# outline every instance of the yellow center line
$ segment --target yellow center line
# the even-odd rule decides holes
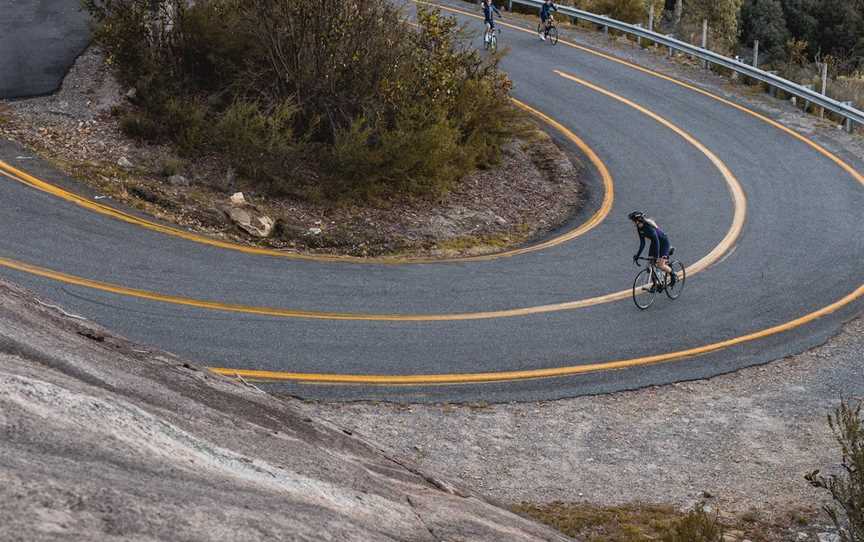
[[[373,314],[303,310],[243,305],[202,300],[148,291],[79,277],[6,258],[0,258],[0,265],[66,283],[126,296],[167,303],[204,309],[285,318],[295,318],[333,320],[403,322],[428,322],[463,321],[519,317],[579,309],[626,299],[632,294],[630,289],[585,299],[545,305],[498,310],[443,314]],[[734,211],[732,224],[726,235],[710,253],[691,266],[689,273],[692,277],[721,258],[734,244],[741,232],[746,218],[746,198],[739,182],[724,163],[706,147],[682,129],[640,105],[601,88],[558,71],[558,74],[620,102],[651,118],[674,132],[705,155],[720,172],[728,186],[733,199]],[[601,220],[606,206],[612,207],[613,199],[612,190],[607,190],[602,209],[582,227],[589,228],[594,227],[597,221]],[[605,166],[587,146],[585,147],[596,162],[602,175],[611,182],[611,176]],[[542,115],[557,128],[566,129],[554,120],[520,102],[520,106],[536,115]]]
[[[484,383],[565,377],[597,372],[646,366],[704,355],[795,329],[836,312],[864,295],[864,284],[853,292],[828,306],[786,323],[748,334],[698,347],[669,353],[605,362],[532,370],[452,374],[402,375],[358,375],[336,374],[298,373],[275,371],[251,370],[224,368],[209,368],[213,372],[230,377],[239,376],[261,382],[289,381],[309,383],[368,385],[431,385]]]
[[[512,97],[513,104],[531,114],[561,133],[566,139],[573,143],[590,162],[600,175],[604,196],[600,206],[586,222],[575,228],[546,241],[522,247],[484,255],[445,258],[427,257],[359,257],[332,255],[317,255],[301,254],[266,248],[248,246],[209,237],[151,221],[97,202],[40,179],[5,162],[0,159],[0,174],[38,190],[105,216],[140,227],[193,242],[248,254],[318,262],[332,262],[395,265],[433,263],[450,263],[492,261],[540,251],[563,244],[583,235],[603,222],[610,212],[614,201],[614,182],[608,168],[594,151],[578,136],[560,123],[541,112]]]

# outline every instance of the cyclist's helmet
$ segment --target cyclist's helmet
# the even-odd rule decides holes
[[[634,222],[645,217],[644,213],[640,211],[632,211],[628,216],[629,219]]]

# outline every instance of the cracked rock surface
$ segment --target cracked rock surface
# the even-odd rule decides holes
[[[566,540],[559,534],[498,507],[470,491],[418,469],[335,426],[303,414],[292,404],[205,372],[168,354],[145,350],[33,298],[28,292],[0,281],[0,503],[0,539],[6,541],[63,540],[336,540],[340,541],[429,540],[513,541]]]

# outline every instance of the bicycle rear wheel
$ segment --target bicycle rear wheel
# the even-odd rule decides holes
[[[632,293],[634,303],[640,310],[644,310],[650,307],[654,302],[656,295],[656,291],[653,284],[652,275],[650,268],[645,268],[638,273],[634,281]]]
[[[686,271],[684,265],[679,261],[675,260],[668,263],[676,277],[675,283],[671,284],[671,277],[667,277],[667,282],[665,290],[668,297],[673,300],[679,298],[684,288],[686,279]]]
[[[556,26],[553,26],[549,28],[548,33],[548,38],[550,42],[553,46],[557,44],[558,42],[558,30]]]

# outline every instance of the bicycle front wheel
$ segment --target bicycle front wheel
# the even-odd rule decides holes
[[[553,46],[557,44],[558,42],[558,31],[557,27],[553,26],[548,30],[548,38],[550,42]]]
[[[497,37],[496,33],[493,33],[489,41],[489,47],[492,52],[495,52],[497,49]]]
[[[646,268],[638,273],[634,281],[632,293],[635,305],[641,310],[649,308],[654,302],[656,295],[656,289],[654,285],[650,268]]]
[[[675,282],[672,284],[672,277],[667,277],[667,282],[665,290],[668,297],[673,300],[678,298],[683,290],[686,279],[686,271],[684,266],[681,262],[676,260],[669,263],[669,265],[672,269],[675,276]]]

